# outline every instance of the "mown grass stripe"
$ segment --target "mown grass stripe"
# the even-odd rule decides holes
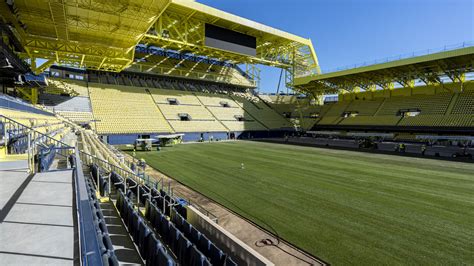
[[[145,158],[149,164],[269,230],[276,230],[281,237],[333,264],[473,264],[474,259],[472,255],[474,208],[474,164],[441,161],[395,156],[363,153],[254,142],[232,142],[179,145],[156,152],[137,152],[139,157]],[[242,162],[246,170],[239,169]]]

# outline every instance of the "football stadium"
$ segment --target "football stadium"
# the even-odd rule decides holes
[[[474,261],[474,43],[467,39],[464,43],[324,72],[312,42],[319,37],[292,33],[245,18],[236,10],[228,12],[194,0],[137,0],[115,1],[93,0],[4,0],[0,5],[0,265],[189,265],[194,266],[217,265],[473,265]],[[262,88],[265,77],[263,68],[277,72],[277,89]],[[301,33],[311,26],[303,23],[297,27]]]

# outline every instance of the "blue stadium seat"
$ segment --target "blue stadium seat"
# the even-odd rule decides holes
[[[227,257],[225,262],[225,266],[236,266],[239,265],[235,262],[229,257]]]
[[[192,249],[192,244],[183,234],[179,234],[177,243],[178,242],[176,250],[174,252],[179,259],[179,262],[183,265],[188,265],[190,261]]]
[[[201,238],[200,236],[198,243],[196,244],[198,249],[204,254],[207,256],[209,253],[210,255],[210,245],[211,243],[205,235],[201,234]]]
[[[223,266],[225,263],[226,256],[224,252],[223,252],[213,243],[211,243],[210,246],[210,253],[208,257],[212,265],[219,266]]]
[[[199,243],[199,241],[201,237],[202,234],[196,229],[192,226],[189,227],[191,228],[190,231],[191,231],[190,236],[190,240],[194,243]]]
[[[142,219],[140,217],[138,224],[138,245],[140,253],[143,256],[141,257],[146,257],[146,249],[148,236],[151,235],[151,231]]]
[[[211,265],[211,263],[207,260],[206,256],[199,251],[196,247],[197,246],[193,246],[192,249],[189,264],[187,265],[194,266],[204,266]]]

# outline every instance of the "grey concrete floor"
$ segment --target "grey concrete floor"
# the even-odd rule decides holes
[[[15,169],[15,164],[9,165],[0,163],[0,205],[6,207],[1,210],[4,214],[3,221],[0,220],[0,265],[28,265],[47,264],[72,265],[74,261],[74,226],[72,174],[72,170],[61,170],[34,174],[29,181],[27,172],[8,171]]]

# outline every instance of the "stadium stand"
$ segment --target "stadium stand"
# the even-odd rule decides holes
[[[90,169],[92,178],[99,181],[96,185],[102,196],[108,196],[112,198],[123,223],[147,265],[174,265],[179,263],[183,265],[237,265],[232,258],[190,223],[186,220],[188,211],[185,205],[180,201],[155,185],[143,179],[127,178],[127,171],[120,170],[102,160],[98,160],[91,156],[87,156],[87,151],[95,153],[99,157],[114,161],[119,160],[117,156],[90,131],[81,132],[82,145],[85,150],[83,160],[91,165]],[[140,208],[144,208],[144,215],[140,210]],[[131,169],[126,166],[121,169]]]
[[[340,123],[338,124],[343,125],[371,125],[392,126],[396,126],[401,119],[403,119],[399,116],[391,115],[382,115],[378,116],[358,116],[345,118],[341,119]],[[321,122],[317,124],[322,124]]]
[[[137,143],[159,139],[153,146],[160,152],[168,139],[198,141],[240,138],[251,139],[278,137],[278,141],[288,143],[437,157],[462,157],[473,160],[474,82],[466,79],[466,73],[473,71],[472,50],[460,50],[430,58],[412,58],[416,63],[397,62],[332,73],[322,73],[310,39],[283,32],[192,1],[142,1],[130,0],[111,5],[101,1],[73,4],[62,1],[1,1],[0,13],[0,163],[2,191],[0,198],[8,204],[1,206],[0,226],[0,264],[52,264],[111,265],[188,265],[195,266],[274,265],[215,222],[209,212],[187,198],[178,196],[166,180],[148,176],[145,165],[139,165],[110,144],[132,144],[135,157]],[[287,261],[308,262],[298,256],[319,260],[279,239],[277,244],[271,244],[272,233],[258,227],[268,238],[250,244],[263,244],[277,264],[294,265]],[[260,76],[259,64],[281,68],[288,93],[257,94]],[[220,28],[226,35],[247,37],[246,52],[242,53],[234,49],[241,44],[212,38],[212,28]],[[5,182],[3,172],[18,179],[18,187]],[[33,205],[34,216],[19,208],[18,204]],[[9,220],[12,208],[16,210],[21,221]],[[8,255],[19,256],[22,260],[5,261]],[[33,202],[16,202],[27,194]],[[211,42],[226,42],[228,47],[218,47]],[[292,257],[282,263],[277,255]]]
[[[451,114],[455,115],[460,114],[464,114],[468,115],[470,114],[474,114],[474,82],[472,82],[465,85],[465,90],[461,93],[458,94],[458,97],[456,102],[451,112]]]
[[[196,105],[200,106],[201,104],[197,98],[191,93],[186,91],[180,90],[174,90],[154,89],[150,89],[151,94],[154,100],[157,104],[169,104],[172,100],[176,101],[177,104],[184,105]],[[163,85],[161,86],[165,86],[167,85]]]
[[[88,79],[94,82],[82,81],[71,81],[71,86],[68,79],[50,78],[63,87],[74,88],[81,96],[70,97],[50,94],[46,94],[40,98],[46,106],[73,122],[81,124],[88,124],[99,133],[105,135],[137,134],[177,132],[184,133],[261,131],[285,129],[292,129],[292,124],[259,98],[250,94],[243,89],[215,85],[205,86],[199,83],[169,79],[162,80],[129,74],[123,75],[111,75],[98,72],[91,72]],[[156,113],[150,104],[150,98],[155,105]],[[113,85],[115,84],[131,84],[129,85]],[[110,103],[111,98],[116,104]],[[238,102],[231,97],[236,97]],[[234,92],[234,96],[229,95]]]
[[[211,240],[209,235],[204,234],[187,220],[187,203],[179,200],[158,187],[150,178],[136,175],[129,167],[132,163],[124,161],[121,153],[101,141],[93,131],[85,130],[65,122],[53,114],[16,100],[9,104],[10,97],[2,97],[2,104],[11,108],[2,108],[1,126],[8,135],[2,137],[2,145],[8,145],[7,156],[35,151],[28,148],[27,142],[21,141],[22,148],[10,148],[18,146],[13,140],[26,138],[25,132],[34,130],[33,141],[38,147],[39,171],[43,174],[65,175],[66,172],[55,170],[58,166],[65,165],[59,162],[63,160],[72,171],[75,182],[75,192],[78,202],[71,209],[71,216],[77,206],[81,223],[79,236],[82,241],[87,241],[87,245],[81,243],[79,254],[90,256],[89,262],[96,260],[95,265],[117,265],[127,262],[150,265],[237,265],[238,258],[234,259]],[[5,114],[20,120],[33,121],[31,127],[17,123]],[[117,233],[121,231],[123,227],[128,235],[117,243]],[[26,249],[42,242],[33,243],[28,241],[22,241]],[[70,243],[62,241],[62,245],[73,247],[73,240],[66,237]],[[74,147],[64,142],[80,145],[73,154]],[[107,208],[110,204],[116,208],[116,212]],[[123,224],[117,224],[114,212]],[[129,249],[126,253],[122,252],[124,245]],[[60,137],[51,129],[62,132]],[[127,241],[131,241],[135,245],[129,246]],[[22,108],[22,110],[13,109],[12,106]],[[35,124],[41,121],[47,124]],[[45,126],[51,130],[42,130]],[[144,208],[144,215],[139,209]],[[107,207],[106,214],[102,208]],[[57,124],[48,124],[53,121]]]
[[[357,115],[366,116],[370,116],[375,115],[375,114],[381,107],[382,102],[383,104],[383,99],[376,99],[372,100],[357,100],[351,101],[349,105],[347,106],[346,111],[351,112],[356,112],[359,114]]]
[[[465,82],[463,91],[455,90],[451,92],[447,91],[441,87],[425,86],[420,87],[416,94],[410,94],[411,88],[394,89],[391,96],[387,97],[375,91],[372,96],[366,99],[356,94],[351,95],[352,100],[343,99],[335,103],[326,104],[321,106],[316,105],[300,108],[307,123],[314,123],[318,125],[343,126],[389,126],[412,127],[471,127],[472,116],[474,112],[472,108],[473,90],[471,89],[473,82]],[[280,114],[290,113],[292,118],[298,118],[299,114],[298,106],[293,104],[270,103]],[[445,87],[459,88],[458,84],[446,84]],[[310,117],[317,114],[319,118],[315,119]],[[365,98],[368,94],[360,93]]]
[[[284,129],[293,128],[293,124],[268,106],[268,105],[257,97],[250,94],[236,92],[231,96],[237,104],[247,112],[255,119],[269,129]]]
[[[379,111],[376,115],[396,115],[401,110],[414,110],[418,109],[423,114],[431,115],[434,114],[445,114],[448,106],[452,97],[452,94],[445,92],[434,95],[424,95],[402,96],[393,96],[385,100]]]
[[[150,95],[142,88],[138,88],[98,84],[89,84],[90,95],[97,131],[103,134],[138,133],[147,133],[172,132],[171,128],[158,109]]]
[[[151,89],[150,91],[155,102],[175,132],[226,132],[228,129],[223,126],[209,111],[208,109],[204,107],[196,96],[189,92]]]

